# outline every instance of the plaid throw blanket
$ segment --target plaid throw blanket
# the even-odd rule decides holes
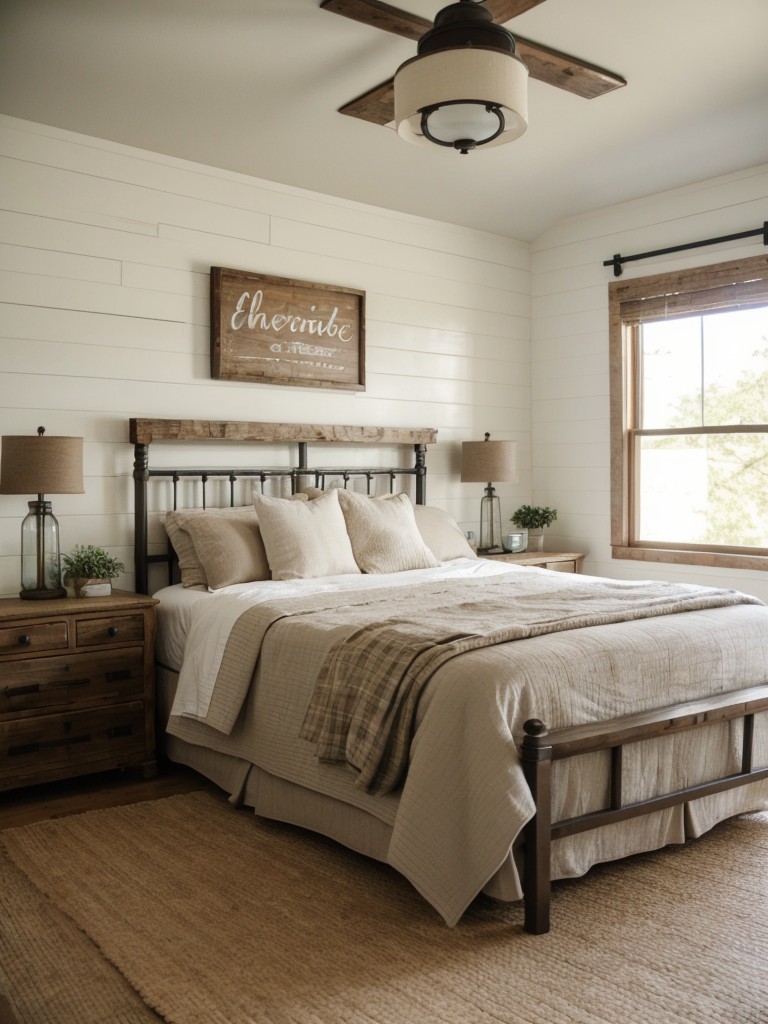
[[[553,587],[548,577],[529,578],[521,592],[520,575],[512,574],[489,579],[456,581],[433,592],[426,588],[417,615],[391,616],[379,622],[368,623],[343,638],[331,650],[321,670],[299,735],[315,744],[317,756],[323,761],[348,763],[359,772],[357,784],[376,794],[396,789],[405,775],[418,702],[425,686],[444,662],[473,649],[559,631],[742,603],[762,604],[758,599],[733,591],[682,584],[592,580]]]

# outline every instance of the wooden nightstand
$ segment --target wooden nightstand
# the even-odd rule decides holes
[[[575,573],[580,573],[584,558],[583,553],[567,552],[534,552],[528,551],[520,554],[507,553],[480,555],[483,557],[523,565],[541,567],[556,571]]]
[[[0,791],[109,769],[140,766],[146,778],[156,774],[154,664],[155,598],[116,591],[110,597],[37,601],[14,599],[0,600]]]

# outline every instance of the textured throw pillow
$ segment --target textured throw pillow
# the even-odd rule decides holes
[[[259,518],[262,537],[273,579],[284,580],[359,573],[338,498],[338,489],[332,489],[314,500],[305,502],[291,502],[254,494],[254,506]]]
[[[464,557],[477,559],[477,554],[469,545],[465,536],[456,522],[448,513],[441,509],[429,506],[416,505],[414,509],[416,524],[423,539],[436,558],[442,562]]]
[[[183,587],[204,586],[216,589],[229,584],[221,583],[217,587],[210,583],[190,533],[187,528],[189,523],[201,517],[241,520],[252,523],[255,510],[252,505],[244,506],[188,509],[166,512],[163,523],[178,559],[181,580]],[[270,577],[267,561],[259,533],[256,534],[256,550],[244,559],[241,571],[222,570],[222,558],[226,563],[237,554],[231,550],[231,544],[250,543],[252,536],[250,532],[224,530],[211,551],[207,547],[213,535],[211,529],[199,528],[195,532],[199,535],[200,543],[206,547],[206,562],[213,562],[214,580],[239,576],[252,571],[260,573],[247,578],[230,580],[233,582],[249,582]],[[284,500],[308,501],[306,494],[295,494]]]
[[[165,517],[163,524],[177,557],[181,578],[182,586],[189,587],[201,585],[207,586],[207,581],[204,576],[191,539],[181,524],[178,518],[180,514],[175,512],[170,512]]]
[[[242,511],[239,516],[201,515],[190,518],[185,525],[209,588],[215,590],[237,583],[270,579],[269,566],[260,533],[258,518],[252,507]]]
[[[346,523],[356,562],[362,571],[368,573],[388,573],[436,566],[438,562],[424,541],[416,525],[413,506],[405,493],[382,497],[370,497],[350,491],[339,490],[339,499]]]
[[[232,519],[252,518],[253,509],[251,505],[245,506],[204,509],[187,509],[167,512],[163,524],[178,558],[181,579],[183,587],[208,586],[209,582],[187,527],[189,523],[202,517]]]

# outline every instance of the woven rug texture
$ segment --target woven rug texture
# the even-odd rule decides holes
[[[522,907],[479,898],[454,930],[447,927],[406,881],[389,869],[312,834],[259,819],[206,791],[28,825],[0,833],[0,991],[8,996],[22,1024],[354,1024],[768,1024],[768,813],[740,816],[689,844],[599,867],[583,878],[554,885],[551,933],[533,937],[522,932]]]

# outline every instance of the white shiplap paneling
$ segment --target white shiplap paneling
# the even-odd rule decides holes
[[[48,432],[85,437],[86,494],[52,496],[66,550],[78,542],[106,545],[130,567],[132,555],[132,452],[127,436],[129,416],[248,419],[436,427],[440,443],[430,453],[429,497],[470,528],[475,525],[482,488],[458,483],[459,443],[490,430],[498,437],[519,440],[522,470],[518,485],[500,485],[506,515],[527,496],[530,482],[530,319],[527,244],[453,226],[396,214],[0,116],[0,174],[4,185],[0,216],[0,405],[3,433],[31,433],[42,422]],[[209,370],[209,270],[212,265],[232,266],[270,274],[362,288],[367,292],[367,390],[363,393],[211,381]],[[0,501],[0,595],[18,592],[19,528],[27,497],[1,496]],[[130,589],[134,579],[129,572],[119,583]]]
[[[532,246],[531,266],[532,310],[532,428],[535,500],[559,508],[559,518],[552,531],[557,543],[587,553],[586,572],[622,578],[664,578],[716,586],[734,586],[768,601],[768,573],[745,570],[738,571],[612,559],[610,545],[608,323],[608,283],[614,279],[612,269],[601,264],[617,252],[628,255],[758,228],[768,216],[768,167],[760,167],[573,218],[556,226]],[[760,238],[720,244],[624,265],[624,276],[629,278],[749,256],[764,250]]]

